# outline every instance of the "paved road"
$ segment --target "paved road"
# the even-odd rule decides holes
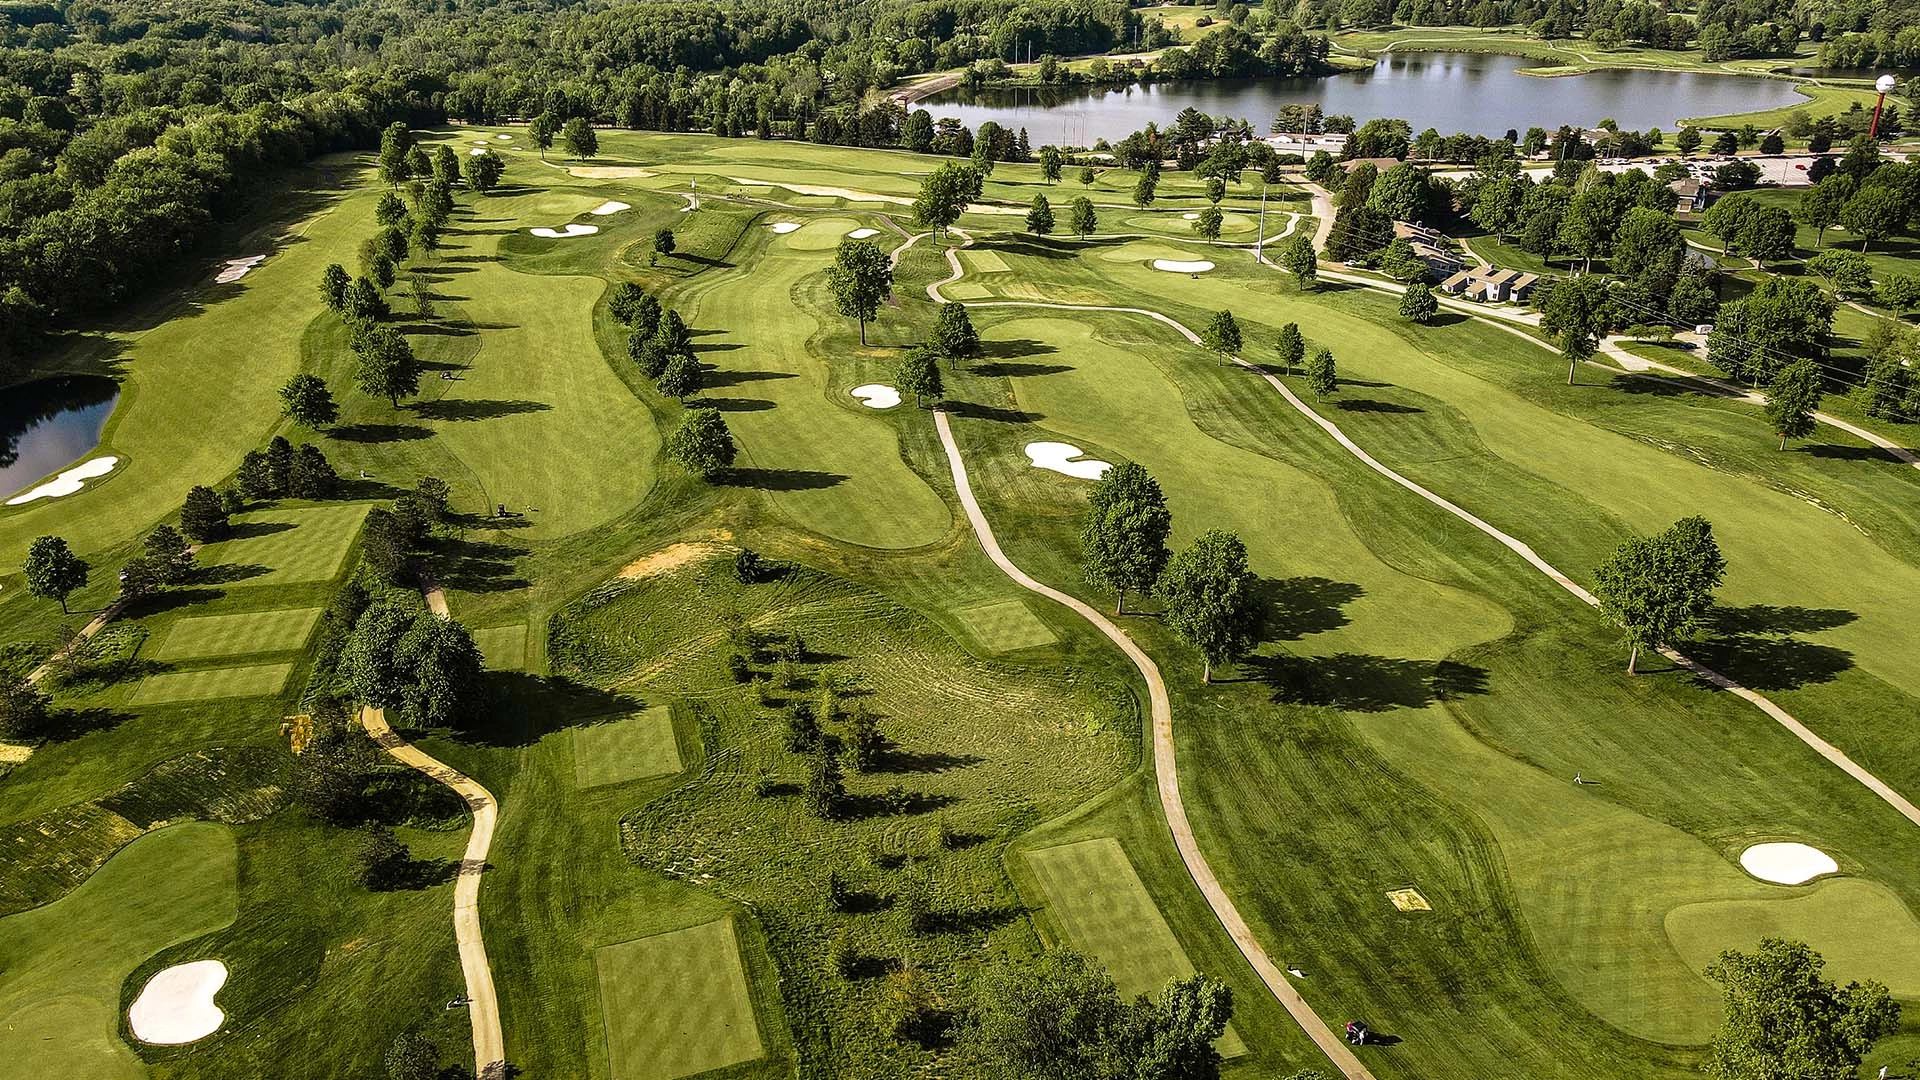
[[[497,802],[482,785],[408,743],[390,728],[381,709],[363,706],[360,722],[371,738],[397,760],[441,782],[461,796],[473,815],[473,824],[455,884],[453,920],[469,1005],[476,1073],[483,1079],[504,1075],[505,1051],[498,999],[483,939],[479,908],[479,893],[497,817]]]
[[[1193,880],[1235,943],[1267,987],[1348,1080],[1373,1080],[1373,1075],[1346,1044],[1310,1007],[1259,943],[1210,867],[1193,833],[1180,791],[1168,694],[1156,664],[1126,633],[1099,611],[1072,596],[1031,578],[1004,554],[978,503],[945,411],[937,411],[934,417],[961,503],[985,553],[1009,577],[1024,588],[1066,606],[1103,633],[1128,657],[1139,671],[1149,690],[1156,782],[1160,801],[1176,846]]]

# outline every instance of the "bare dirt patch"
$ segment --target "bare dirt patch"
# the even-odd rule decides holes
[[[726,550],[721,544],[709,542],[683,542],[670,545],[630,563],[620,571],[619,577],[630,580],[655,576],[722,553]]]

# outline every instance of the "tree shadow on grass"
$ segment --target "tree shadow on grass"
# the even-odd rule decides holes
[[[1810,444],[1791,450],[1816,458],[1849,461],[1881,461],[1903,465],[1907,464],[1885,449],[1877,447],[1865,447],[1830,444]]]
[[[1069,372],[1075,370],[1072,365],[1060,364],[1030,363],[996,361],[979,365],[973,369],[976,374],[987,377],[1005,377],[1009,378],[1034,377]]]
[[[1281,703],[1324,706],[1350,712],[1372,713],[1404,708],[1423,708],[1435,702],[1488,692],[1486,669],[1454,661],[1409,660],[1362,654],[1344,653],[1321,657],[1286,654],[1256,657],[1248,663],[1258,679],[1273,687],[1273,700]]]
[[[444,398],[436,401],[419,402],[413,406],[413,412],[424,419],[444,421],[479,421],[529,413],[551,411],[551,406],[543,402],[529,400],[473,399]]]
[[[987,339],[981,341],[981,352],[984,357],[995,360],[1015,359],[1033,356],[1053,354],[1059,351],[1057,347],[1049,343],[1033,339],[1016,338],[1014,339]]]
[[[1044,419],[1045,415],[1017,409],[960,401],[948,401],[943,405],[947,412],[958,417],[1014,424],[1035,423]]]
[[[270,573],[272,568],[263,564],[247,563],[220,563],[198,567],[194,574],[194,581],[201,584],[210,585],[233,584]]]
[[[528,553],[528,549],[504,543],[464,539],[444,539],[434,544],[432,564],[437,578],[443,586],[464,592],[477,593],[497,593],[526,587],[530,583],[516,573],[515,560]]]
[[[420,425],[392,423],[354,423],[333,428],[328,433],[330,437],[341,441],[367,444],[414,441],[435,437],[435,432],[431,429]]]
[[[890,744],[878,754],[866,773],[878,775],[893,774],[937,774],[978,764],[985,759],[973,754],[957,754],[935,751],[912,751]]]
[[[745,467],[731,469],[724,478],[727,485],[773,491],[820,490],[836,486],[851,478],[843,474],[814,470]]]
[[[776,403],[765,399],[751,398],[720,398],[702,397],[699,403],[723,413],[738,412],[758,412],[776,409]]]
[[[709,389],[727,387],[746,383],[789,379],[798,377],[795,373],[778,371],[743,371],[723,370],[710,365],[702,365],[702,386]]]
[[[283,532],[296,528],[295,523],[280,521],[238,521],[230,524],[227,535],[222,539],[235,540],[256,538]]]
[[[490,698],[483,712],[459,733],[461,740],[501,748],[529,746],[552,732],[604,723],[612,716],[629,714],[645,706],[642,700],[623,693],[589,686],[565,676],[545,676],[516,671],[487,672],[486,680]]]
[[[184,587],[156,591],[140,598],[129,605],[123,617],[130,619],[140,619],[218,600],[226,596],[225,590],[216,588]],[[257,569],[252,564],[218,564],[196,568],[195,581],[211,584],[217,579],[208,575],[230,567],[241,571]],[[231,580],[239,580],[254,574],[240,574]],[[258,567],[263,573],[266,568]]]
[[[1417,407],[1371,399],[1345,399],[1335,403],[1335,407],[1343,412],[1389,414],[1419,414],[1425,411]]]
[[[1266,615],[1262,629],[1262,639],[1268,641],[1293,641],[1308,635],[1337,629],[1350,623],[1341,609],[1365,594],[1361,586],[1315,576],[1300,576],[1286,579],[1258,579],[1255,589]]]
[[[1708,617],[1706,636],[1683,647],[1683,651],[1693,659],[1757,691],[1781,691],[1829,682],[1854,666],[1851,652],[1836,647],[1798,640],[1790,635],[1830,630],[1854,622],[1858,615],[1845,609],[1759,604],[1715,609]]]
[[[102,707],[56,709],[50,711],[42,729],[36,734],[49,743],[60,743],[75,740],[94,733],[111,730],[133,718],[133,714]]]
[[[1707,623],[1712,633],[1723,636],[1770,634],[1778,635],[1824,631],[1857,621],[1856,613],[1844,609],[1830,608],[1810,608],[1794,605],[1755,604],[1735,607],[1718,605],[1709,613]]]

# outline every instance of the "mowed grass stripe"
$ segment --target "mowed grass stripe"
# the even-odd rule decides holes
[[[279,584],[326,581],[338,575],[369,508],[366,503],[250,513],[234,523],[235,537],[208,546],[201,552],[200,563],[206,566],[264,567],[266,572],[239,579],[246,585]]]
[[[613,1080],[673,1080],[761,1057],[763,1049],[731,918],[723,918],[706,924],[598,948],[594,954]]]
[[[488,627],[473,631],[473,638],[482,655],[485,667],[490,670],[523,670],[525,665],[526,645],[526,629],[524,625],[516,624],[506,626]]]
[[[1054,643],[1057,639],[1047,625],[1022,602],[1016,599],[959,609],[954,612],[973,638],[990,651],[998,653]]]
[[[247,654],[294,651],[305,645],[322,613],[320,607],[251,612],[183,618],[171,628],[154,657],[161,660],[203,659]]]
[[[682,766],[669,707],[654,706],[632,714],[605,722],[574,728],[571,732],[576,787],[585,789],[679,772]]]
[[[294,667],[291,663],[279,663],[149,675],[130,695],[127,703],[137,706],[226,698],[272,696],[282,691]]]
[[[1116,838],[1099,838],[1029,851],[1024,856],[1048,899],[1048,911],[1071,945],[1105,964],[1123,997],[1158,992],[1168,981],[1193,974],[1195,969]],[[1231,1058],[1246,1053],[1246,1046],[1231,1026],[1216,1044],[1222,1056]]]

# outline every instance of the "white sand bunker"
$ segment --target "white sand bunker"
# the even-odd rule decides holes
[[[1182,218],[1189,221],[1198,220],[1199,214],[1195,212],[1190,212],[1182,214]]]
[[[883,384],[868,384],[853,388],[850,393],[868,407],[875,409],[887,409],[899,405],[902,399],[899,391],[894,387]]]
[[[532,235],[545,238],[568,238],[595,234],[600,230],[597,226],[574,223],[570,223],[561,230],[543,227],[537,227],[529,230]]]
[[[1747,872],[1764,881],[1788,885],[1798,885],[1818,877],[1838,872],[1838,865],[1832,857],[1818,849],[1798,842],[1777,842],[1754,845],[1741,852],[1740,863]]]
[[[498,134],[493,137],[498,141],[509,141],[514,137],[507,134]]]
[[[483,147],[477,147],[469,150],[470,156],[481,156],[486,154],[489,148]]]
[[[802,227],[800,223],[786,222],[778,222],[772,223],[769,227],[775,234],[786,234],[797,230]]]
[[[1210,271],[1216,266],[1213,262],[1204,260],[1190,261],[1155,259],[1151,264],[1154,269],[1174,273],[1196,273]]]
[[[245,276],[249,271],[264,261],[266,255],[257,255],[226,261],[222,270],[217,273],[214,283],[221,284],[234,282]]]
[[[630,209],[630,204],[621,201],[609,200],[592,209],[589,213],[596,216],[606,216]]]
[[[865,239],[873,236],[878,235],[878,230],[870,228],[862,228],[853,230],[846,234],[849,239]]]
[[[1071,460],[1082,456],[1082,451],[1076,446],[1060,442],[1042,441],[1028,444],[1023,448],[1033,466],[1049,470],[1080,479],[1098,479],[1112,466],[1107,462],[1093,459]]]
[[[133,1034],[143,1042],[156,1045],[177,1045],[194,1042],[216,1032],[224,1022],[225,1014],[214,1002],[214,997],[227,981],[228,969],[219,960],[202,960],[167,968],[153,976],[129,1009],[128,1020]]]
[[[106,475],[116,466],[118,458],[113,456],[104,456],[83,463],[66,470],[47,481],[7,500],[6,505],[19,505],[45,498],[56,498],[76,493],[82,490],[85,481]]]

